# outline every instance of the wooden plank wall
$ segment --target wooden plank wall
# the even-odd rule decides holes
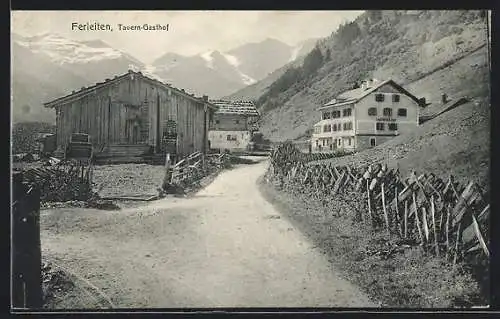
[[[94,147],[101,147],[107,144],[130,144],[134,143],[133,134],[133,123],[128,119],[138,114],[140,118],[138,133],[142,131],[148,132],[147,137],[143,136],[144,140],[138,137],[137,142],[156,146],[156,140],[158,96],[160,104],[160,138],[168,120],[172,119],[177,122],[178,136],[178,155],[185,156],[194,152],[203,150],[203,127],[205,113],[203,103],[193,99],[175,90],[164,87],[146,79],[135,76],[125,78],[110,86],[101,88],[95,92],[74,101],[58,106],[60,110],[57,123],[57,146],[66,147],[72,133],[85,133],[91,136]]]
[[[140,95],[146,97],[149,103],[149,114],[148,119],[150,124],[149,129],[149,138],[148,143],[151,145],[156,145],[156,129],[157,123],[156,119],[157,113],[157,100],[159,94],[160,108],[160,137],[163,136],[163,132],[166,128],[166,124],[169,119],[176,121],[178,138],[177,153],[180,157],[186,156],[194,152],[203,150],[203,123],[205,114],[204,107],[202,102],[196,101],[175,90],[157,86],[147,80],[143,80],[140,88]]]

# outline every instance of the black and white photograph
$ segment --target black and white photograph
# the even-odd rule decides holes
[[[489,309],[490,303],[490,138],[491,10],[413,10],[233,11],[229,10],[115,11],[10,11],[11,80],[11,312],[147,311],[177,309],[396,309]]]

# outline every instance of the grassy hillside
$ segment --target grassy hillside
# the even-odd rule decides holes
[[[268,86],[258,98],[258,106],[262,112],[261,131],[273,141],[302,138],[319,118],[315,109],[328,101],[341,92],[350,88],[358,81],[365,78],[376,78],[382,80],[390,78],[406,86],[417,95],[427,97],[427,101],[435,103],[443,92],[450,95],[453,85],[449,85],[446,74],[438,78],[433,74],[466,57],[486,43],[486,18],[481,11],[368,11],[351,23],[343,25],[329,37],[319,42],[320,55],[312,56],[313,51],[306,57],[302,66],[289,67],[279,78]],[[464,64],[463,76],[485,66],[476,66]],[[453,79],[454,82],[467,83],[465,79]],[[426,85],[418,85],[416,81],[428,81]]]
[[[426,77],[407,85],[409,90],[434,101],[425,111],[431,113],[442,105],[439,101],[441,92],[446,92],[450,98],[457,99],[467,95],[472,102],[463,105],[419,126],[415,132],[397,137],[372,149],[366,150],[354,155],[333,160],[340,165],[347,163],[358,165],[379,161],[385,161],[395,168],[397,164],[405,177],[412,169],[422,173],[428,171],[445,178],[452,174],[465,184],[472,178],[485,189],[489,189],[490,143],[490,101],[489,74],[486,47],[474,53],[459,61]]]
[[[276,70],[272,72],[266,77],[264,79],[253,84],[245,87],[228,96],[224,97],[225,99],[234,100],[256,100],[267,92],[269,86],[282,76],[289,68],[293,67],[297,67],[303,64],[303,56],[295,60]]]

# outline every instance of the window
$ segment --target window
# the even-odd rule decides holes
[[[331,125],[327,124],[329,125],[324,125],[323,128],[323,132],[331,132]]]
[[[338,146],[341,146],[341,139],[338,139]]]
[[[337,130],[340,131],[342,130],[342,125],[343,124],[339,123],[337,125]]]
[[[237,139],[237,137],[236,136],[228,135],[227,136],[227,141],[236,141]]]
[[[390,117],[392,116],[392,109],[390,108],[384,108],[383,111],[383,116]]]
[[[373,107],[372,107],[368,109],[368,115],[371,116],[376,116],[377,114],[377,108]]]
[[[316,140],[316,147],[320,146],[319,145],[319,140]]]
[[[399,108],[398,111],[398,116],[405,117],[407,116],[407,109],[405,108]]]
[[[383,131],[385,128],[385,123],[376,123],[376,130],[381,131]]]
[[[316,134],[321,133],[321,127],[319,126],[315,126],[314,129],[314,133]]]
[[[375,100],[378,102],[382,102],[386,99],[385,98],[384,94],[379,94],[381,93],[375,95]]]
[[[351,146],[351,138],[348,138],[348,145]]]
[[[327,112],[323,113],[323,120],[328,119],[332,118],[331,117],[331,113],[330,112]]]
[[[332,118],[340,118],[340,111],[332,111]]]
[[[343,116],[346,117],[351,116],[352,112],[351,114],[352,110],[349,108],[345,109],[343,109]]]
[[[370,144],[372,147],[376,146],[376,140],[373,136],[371,139],[370,137]]]
[[[395,102],[399,102],[400,100],[400,95],[398,94],[393,94],[392,97],[392,101]]]
[[[388,125],[388,129],[392,131],[396,131],[398,128],[397,123],[389,123]]]
[[[333,124],[332,127],[332,129],[333,131],[337,131],[337,124]]]
[[[352,122],[345,122],[343,125],[343,127],[344,131],[351,130],[352,130]]]

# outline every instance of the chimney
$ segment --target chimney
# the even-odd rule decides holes
[[[208,102],[208,96],[207,95],[203,95],[203,100],[206,102]]]
[[[426,105],[426,99],[427,98],[423,97],[419,99],[420,105],[420,106],[425,107]]]

